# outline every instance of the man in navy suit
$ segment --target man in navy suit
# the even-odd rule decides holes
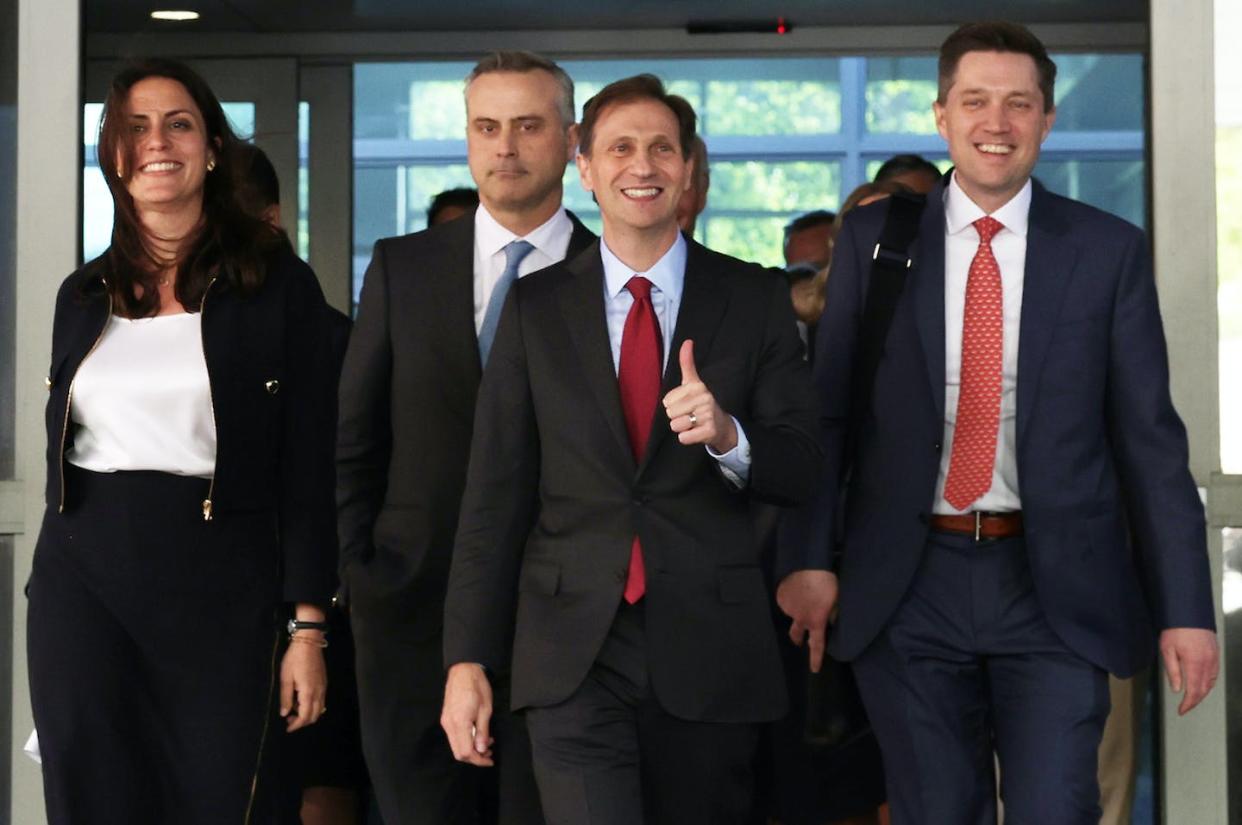
[[[1029,177],[1054,119],[1054,65],[1037,39],[1020,25],[989,23],[963,26],[942,45],[935,116],[956,168],[928,195],[905,288],[895,308],[867,408],[850,416],[867,276],[887,207],[882,203],[852,212],[837,240],[815,364],[827,468],[813,505],[796,514],[783,531],[778,599],[794,618],[794,640],[809,636],[814,667],[823,651],[825,620],[839,607],[828,651],[852,663],[882,749],[895,825],[970,825],[995,822],[994,752],[998,758],[1007,823],[1098,823],[1096,752],[1108,708],[1107,672],[1131,675],[1149,658],[1156,633],[1172,689],[1185,692],[1179,712],[1193,708],[1211,689],[1219,668],[1203,509],[1187,467],[1187,437],[1169,396],[1167,357],[1147,241],[1141,231],[1108,214],[1048,192]]]

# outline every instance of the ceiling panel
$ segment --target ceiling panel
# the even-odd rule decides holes
[[[976,0],[788,0],[758,3],[754,0],[633,0],[587,3],[577,0],[475,0],[465,3],[434,3],[418,0],[157,0],[84,0],[86,31],[103,33],[162,32],[323,32],[603,29],[682,29],[692,22],[773,22],[783,16],[795,26],[871,25],[941,25],[999,16],[1028,23],[1139,22],[1147,20],[1147,0],[1010,0],[1003,2]],[[191,23],[170,23],[150,20],[149,11],[158,8],[189,8],[200,12],[201,19]]]

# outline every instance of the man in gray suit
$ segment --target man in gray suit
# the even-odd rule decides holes
[[[562,208],[562,176],[577,144],[572,81],[555,63],[526,52],[496,52],[482,59],[466,81],[468,161],[481,199],[477,211],[419,233],[378,241],[369,267],[343,373],[338,446],[338,498],[343,582],[352,606],[364,751],[382,814],[389,823],[542,822],[530,768],[529,746],[518,720],[503,715],[496,724],[498,769],[485,772],[456,763],[438,726],[443,683],[441,649],[443,604],[473,425],[475,396],[501,305],[512,281],[588,245],[594,236]],[[492,674],[503,693],[505,681],[502,667]]]

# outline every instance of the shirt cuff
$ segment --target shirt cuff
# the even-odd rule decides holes
[[[744,488],[748,483],[751,460],[750,444],[742,427],[736,418],[731,416],[737,435],[737,443],[734,448],[723,454],[715,452],[709,445],[705,445],[708,454],[717,461],[724,476],[738,489]]]

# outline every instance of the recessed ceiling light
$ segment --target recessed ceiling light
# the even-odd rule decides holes
[[[176,21],[190,21],[199,19],[199,12],[187,10],[158,10],[150,12],[150,17],[157,20]]]

